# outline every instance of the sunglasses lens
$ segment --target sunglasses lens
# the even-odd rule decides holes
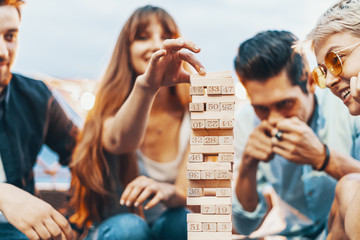
[[[326,55],[325,60],[325,64],[329,71],[330,71],[332,75],[337,76],[341,74],[342,70],[342,65],[341,61],[339,57],[336,53],[332,52],[330,52]]]
[[[317,66],[313,71],[312,73],[313,75],[314,80],[319,87],[323,89],[326,88],[326,83],[325,85],[326,80],[326,76],[323,69],[319,66]]]

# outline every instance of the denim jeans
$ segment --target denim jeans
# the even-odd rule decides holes
[[[0,240],[28,240],[28,239],[25,235],[12,225],[9,223],[0,223]]]
[[[85,239],[88,240],[106,240],[110,239],[125,240],[187,240],[187,229],[186,216],[189,211],[184,208],[173,208],[165,211],[155,222],[152,227],[149,227],[145,220],[134,214],[128,213],[122,213],[109,218],[91,229]]]

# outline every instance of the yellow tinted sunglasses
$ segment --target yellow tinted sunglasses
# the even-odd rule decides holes
[[[328,71],[334,76],[338,76],[342,73],[343,69],[343,64],[341,58],[338,54],[339,53],[357,46],[360,45],[360,42],[357,42],[357,43],[337,51],[332,51],[328,52],[325,56],[325,62],[322,64],[320,64],[316,67],[314,69],[312,73],[315,81],[317,85],[321,88],[326,88],[326,81],[327,71]]]

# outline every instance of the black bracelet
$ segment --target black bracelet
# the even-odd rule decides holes
[[[325,149],[326,154],[325,159],[323,165],[316,171],[324,171],[328,164],[330,159],[330,152],[326,144],[323,144]]]

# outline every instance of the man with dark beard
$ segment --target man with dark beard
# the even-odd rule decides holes
[[[53,238],[72,239],[72,231],[70,225],[66,219],[50,205],[34,196],[34,179],[33,168],[38,154],[43,144],[47,145],[59,155],[60,163],[64,165],[69,163],[71,154],[75,144],[77,128],[68,118],[50,91],[43,82],[35,80],[16,74],[11,73],[11,68],[14,62],[18,46],[18,34],[21,14],[20,6],[23,2],[19,0],[0,0],[0,239],[49,239]]]

